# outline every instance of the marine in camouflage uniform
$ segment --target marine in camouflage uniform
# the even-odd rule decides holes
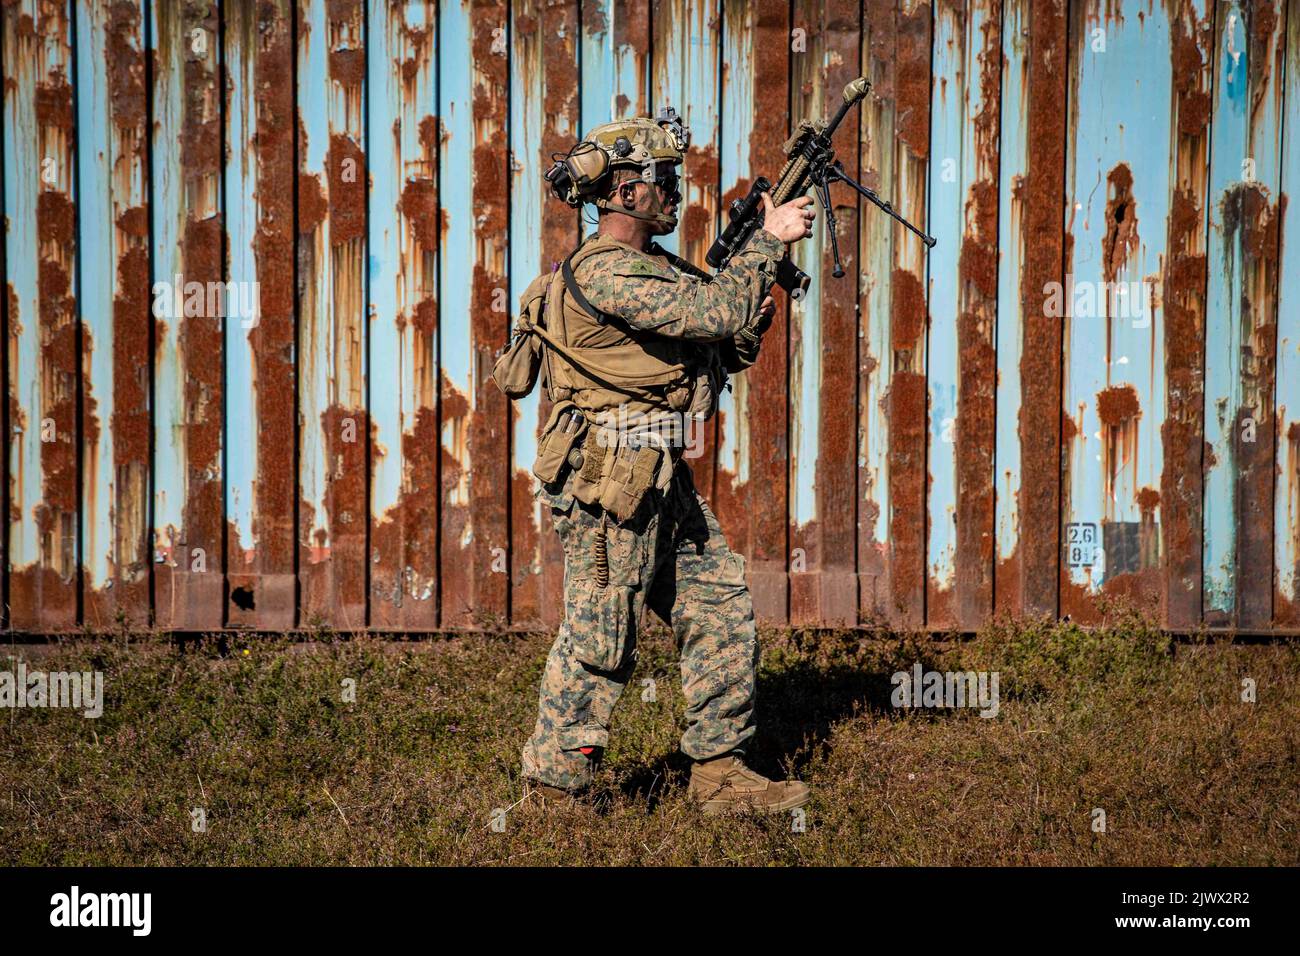
[[[598,478],[589,468],[565,467],[538,491],[563,546],[565,618],[544,667],[535,728],[522,753],[523,775],[552,796],[584,792],[607,744],[612,713],[633,672],[637,658],[637,625],[646,606],[671,626],[676,640],[687,715],[681,750],[696,761],[690,792],[711,813],[739,806],[781,811],[802,805],[809,796],[804,784],[771,782],[745,767],[742,756],[753,735],[758,642],[743,557],[731,550],[713,512],[695,487],[679,445],[661,463],[656,479],[630,516],[616,521],[588,489]],[[786,244],[764,229],[711,279],[652,243],[638,249],[601,229],[573,257],[572,278],[587,302],[552,316],[549,334],[564,342],[563,355],[602,358],[601,341],[613,342],[620,348],[677,349],[666,354],[699,370],[692,406],[697,418],[712,414],[725,373],[752,365],[772,311],[767,295]],[[673,417],[660,386],[630,386],[609,392],[607,377],[581,375],[582,362],[567,364],[568,378],[550,372],[551,395],[573,401],[594,430],[616,400],[621,411],[648,421]],[[631,140],[670,168],[680,160],[685,137],[665,142],[648,119],[602,127],[586,139],[606,143],[615,132],[624,135],[613,156]],[[675,226],[676,190],[674,177],[656,179],[669,204],[650,204],[650,213],[659,235]],[[618,194],[617,172],[599,199]],[[589,440],[582,448],[589,458],[597,450]],[[653,166],[639,149],[641,168]]]

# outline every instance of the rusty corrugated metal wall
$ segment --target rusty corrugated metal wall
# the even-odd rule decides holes
[[[511,408],[486,377],[524,285],[571,248],[591,226],[544,193],[539,173],[587,127],[671,102],[692,126],[682,229],[668,246],[699,263],[726,206],[758,174],[774,175],[793,119],[830,112],[847,80],[865,73],[875,89],[836,144],[847,169],[940,239],[933,252],[842,187],[834,187],[846,278],[833,279],[824,234],[795,248],[815,284],[806,301],[784,304],[757,367],[735,380],[694,469],[737,549],[746,555],[759,616],[776,622],[974,629],[996,612],[1097,618],[1109,598],[1124,598],[1169,626],[1300,627],[1300,208],[1285,197],[1300,184],[1300,0],[861,0],[2,0],[5,402],[5,627],[16,631],[321,626],[402,631],[556,623],[561,582],[558,548],[532,500],[530,468],[546,403],[535,396]]]

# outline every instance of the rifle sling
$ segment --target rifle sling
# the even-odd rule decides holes
[[[607,320],[605,314],[594,308],[577,283],[571,265],[571,260],[578,250],[576,250],[562,262],[562,272],[564,281],[570,295],[579,306],[585,312],[598,324],[603,325]]]
[[[707,281],[713,279],[710,275],[689,262],[662,248],[656,242],[651,248],[654,253],[665,257],[670,264],[682,271]]]

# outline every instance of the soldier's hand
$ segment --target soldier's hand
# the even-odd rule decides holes
[[[751,331],[759,336],[765,333],[772,323],[775,313],[775,302],[772,296],[768,295],[763,300],[747,327]]]
[[[812,197],[801,196],[776,208],[768,193],[762,193],[765,212],[763,226],[765,230],[783,242],[792,243],[812,236],[812,225],[816,214]]]

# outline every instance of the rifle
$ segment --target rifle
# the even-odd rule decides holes
[[[764,212],[761,195],[770,191],[773,204],[779,206],[813,188],[825,212],[834,261],[833,277],[845,275],[841,262],[829,186],[832,182],[844,182],[920,238],[931,249],[937,241],[920,230],[895,211],[889,202],[847,175],[840,161],[835,159],[831,141],[836,130],[850,109],[861,101],[871,87],[866,77],[859,77],[845,86],[841,106],[829,122],[818,124],[805,119],[800,122],[795,132],[782,148],[788,158],[774,186],[764,177],[757,178],[746,196],[733,202],[729,211],[730,222],[705,255],[708,264],[718,270],[747,244],[754,231],[762,225]],[[776,283],[798,298],[806,292],[811,278],[791,262],[787,254],[777,268]]]

